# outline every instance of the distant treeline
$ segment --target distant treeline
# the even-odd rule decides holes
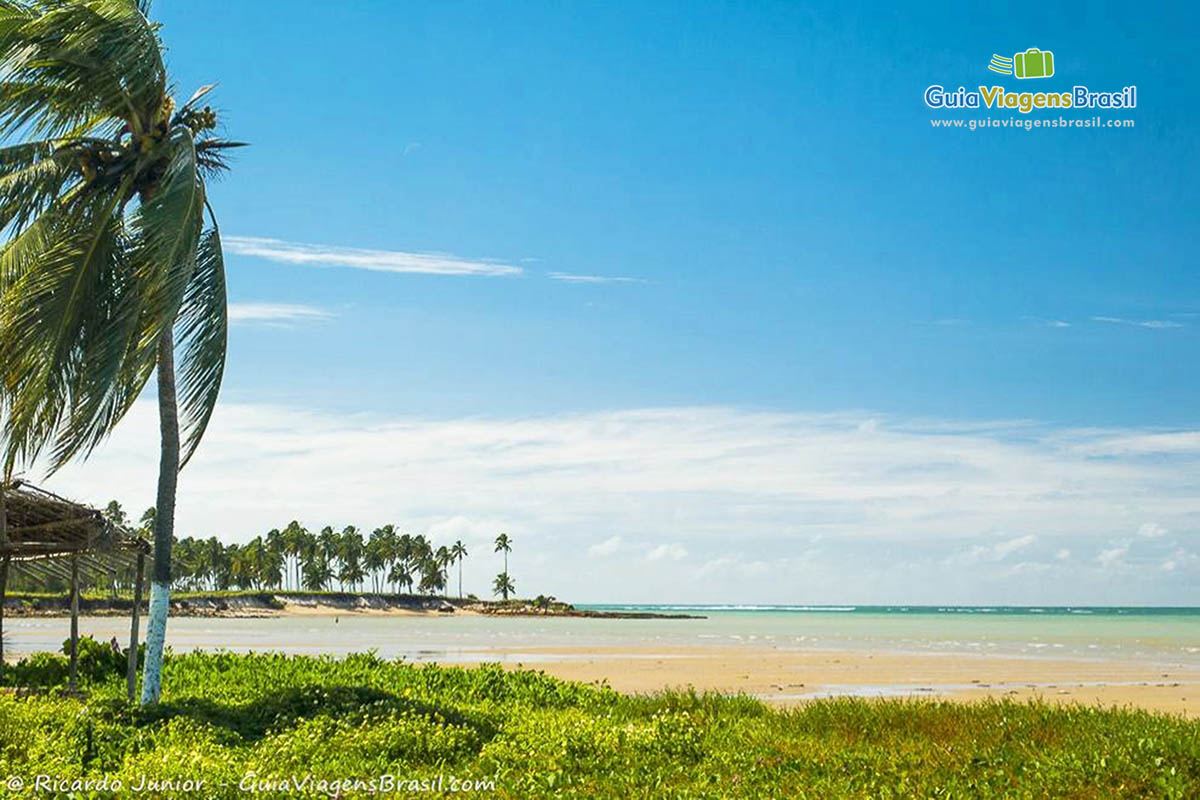
[[[356,526],[347,526],[339,532],[329,525],[314,534],[294,520],[281,529],[275,529],[242,545],[226,544],[215,538],[176,537],[172,549],[172,588],[179,591],[260,590],[361,591],[400,593],[446,594],[450,568],[460,565],[458,592],[461,596],[461,563],[468,553],[462,541],[436,547],[425,536],[401,533],[391,524],[374,529],[367,537]],[[154,508],[148,509],[135,526],[115,500],[104,509],[106,519],[153,540]],[[18,572],[10,580],[10,591],[67,591],[65,581],[34,579]],[[94,591],[130,592],[135,580],[135,569],[122,567],[113,571],[102,584],[86,587]],[[506,568],[493,585],[497,593],[506,596],[513,590]],[[502,534],[495,549],[508,551],[509,539]]]

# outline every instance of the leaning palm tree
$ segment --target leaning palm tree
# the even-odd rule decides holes
[[[86,457],[126,414],[152,375],[157,373],[161,447],[154,533],[155,547],[142,701],[158,700],[169,589],[177,475],[201,441],[217,398],[225,361],[227,317],[223,261],[216,221],[206,200],[206,180],[226,168],[224,149],[238,144],[213,136],[216,114],[199,103],[212,87],[203,87],[181,105],[173,99],[157,27],[147,19],[149,0],[0,0],[0,142],[0,228],[9,238],[0,253],[0,403],[5,473],[45,455],[51,472],[77,456]]]

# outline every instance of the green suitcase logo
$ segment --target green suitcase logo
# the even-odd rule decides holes
[[[1026,52],[1015,54],[1013,58],[1013,74],[1019,79],[1044,78],[1054,76],[1054,57],[1052,51],[1042,51],[1036,48],[1029,48]]]

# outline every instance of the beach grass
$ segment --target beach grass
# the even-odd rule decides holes
[[[532,670],[507,671],[496,665],[445,667],[385,661],[366,653],[340,659],[269,654],[193,653],[167,659],[162,704],[146,708],[125,704],[120,658],[87,641],[82,661],[83,697],[66,697],[48,688],[64,679],[64,665],[47,653],[5,671],[5,685],[41,683],[48,691],[0,696],[0,777],[20,776],[29,795],[38,774],[66,781],[118,782],[127,789],[153,781],[176,796],[243,797],[252,785],[258,796],[370,796],[371,789],[399,788],[395,796],[468,793],[501,798],[558,797],[812,797],[1177,797],[1200,797],[1200,722],[1146,712],[996,701],[970,704],[932,701],[839,699],[814,701],[791,710],[774,710],[751,698],[679,691],[632,697],[604,688],[564,682]]]

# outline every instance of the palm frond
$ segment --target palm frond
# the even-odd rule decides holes
[[[214,138],[202,139],[196,143],[198,166],[206,179],[216,178],[230,169],[230,161],[223,151],[248,146],[248,143]]]
[[[85,198],[67,213],[58,214],[52,222],[53,238],[35,255],[19,277],[5,290],[0,316],[0,351],[5,354],[2,371],[9,409],[5,424],[5,466],[10,469],[18,460],[34,459],[46,443],[53,440],[79,386],[77,378],[83,367],[81,337],[96,326],[96,318],[104,312],[105,277],[113,274],[121,252],[118,240],[121,219],[115,213],[118,195]]]
[[[181,466],[190,459],[204,434],[216,404],[222,382],[226,355],[228,322],[225,273],[219,231],[215,226],[204,233],[200,240],[196,258],[196,269],[187,288],[176,326],[176,347],[181,352],[177,364],[177,381],[183,444]]]
[[[32,6],[12,9],[0,18],[0,59],[5,65],[6,80],[0,96],[0,133],[7,135],[26,129],[44,137],[59,136],[98,116],[129,118],[144,132],[157,116],[166,93],[166,73],[156,32],[139,10],[126,0],[44,0]]]
[[[0,230],[10,228],[15,232],[23,231],[30,221],[49,209],[61,195],[70,190],[77,180],[78,172],[55,156],[53,145],[48,142],[40,141],[21,145],[0,149]]]
[[[155,369],[155,350],[141,345],[148,337],[147,329],[153,327],[152,320],[146,312],[143,288],[132,277],[128,262],[128,239],[122,232],[120,236],[118,256],[109,262],[110,270],[101,279],[106,290],[96,298],[95,314],[89,315],[79,333],[79,369],[75,372],[70,405],[59,429],[54,447],[52,465],[55,470],[78,454],[87,455],[102,441],[128,411],[141,393]]]

